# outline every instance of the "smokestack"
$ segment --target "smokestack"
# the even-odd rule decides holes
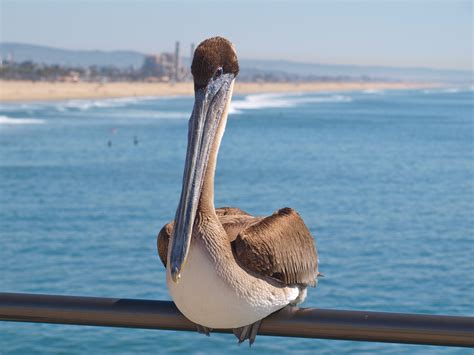
[[[190,48],[190,60],[192,61],[194,54],[195,48],[195,44],[193,43],[191,43]]]
[[[175,48],[175,52],[174,75],[174,79],[177,83],[179,80],[179,72],[180,62],[179,64],[180,58],[179,52],[180,50],[180,42],[178,41],[177,40]]]

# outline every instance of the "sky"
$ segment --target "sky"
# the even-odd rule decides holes
[[[28,0],[0,0],[1,18],[1,41],[38,44],[71,49],[132,50],[148,53],[154,53],[173,50],[175,41],[179,40],[186,56],[191,43],[198,43],[208,37],[218,35],[226,37],[235,43],[240,57],[256,59],[278,59],[317,63],[439,68],[448,69],[473,69],[473,0],[356,1],[203,1],[117,0],[64,0],[60,1]]]

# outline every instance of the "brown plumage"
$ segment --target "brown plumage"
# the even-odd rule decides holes
[[[236,77],[240,69],[235,51],[231,42],[221,37],[214,37],[204,41],[197,47],[195,51],[191,68],[192,76],[193,74],[195,88],[205,87],[209,81],[215,75],[217,68],[222,68],[223,73],[233,73]]]
[[[318,272],[317,252],[310,232],[297,212],[290,208],[284,208],[267,217],[255,217],[237,208],[230,207],[216,208],[216,215],[227,234],[229,243],[231,243],[236,261],[245,269],[257,275],[274,279],[287,285],[315,285]],[[158,254],[165,268],[169,241],[173,229],[174,221],[166,224],[159,233],[157,238]]]

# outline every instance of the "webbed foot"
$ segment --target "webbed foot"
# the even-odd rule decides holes
[[[211,333],[212,329],[198,324],[196,324],[197,332],[201,334],[203,334],[207,336],[210,336],[210,331]]]
[[[233,331],[234,335],[238,338],[239,345],[247,339],[249,340],[249,346],[251,346],[255,341],[258,332],[262,322],[262,320],[260,320],[252,324],[242,327],[238,328],[234,328]]]

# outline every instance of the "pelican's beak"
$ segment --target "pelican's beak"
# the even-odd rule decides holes
[[[232,87],[235,74],[223,74],[218,77],[211,79],[207,86],[195,89],[195,101],[192,114],[189,121],[188,143],[180,201],[177,209],[174,226],[169,257],[170,272],[174,282],[178,281],[188,253],[195,219],[211,148],[214,142],[219,125],[226,110],[226,106],[231,99]]]

